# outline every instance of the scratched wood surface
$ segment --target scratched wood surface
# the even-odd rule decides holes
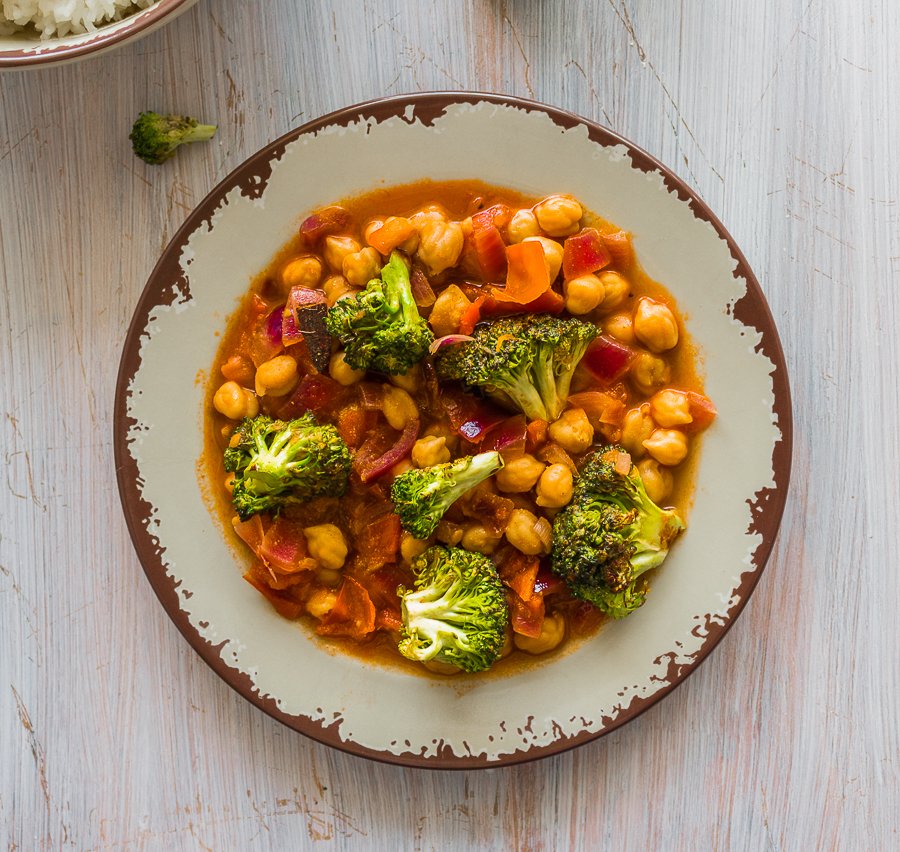
[[[900,5],[893,0],[668,0],[365,0],[202,1],[186,17],[134,45],[76,66],[0,75],[0,836],[10,849],[468,849],[897,849],[900,845],[899,532],[898,269],[900,265],[900,127],[894,86],[900,77]],[[111,423],[114,380],[128,319],[157,255],[194,204],[241,160],[287,129],[337,107],[381,95],[431,88],[491,90],[535,97],[601,121],[664,160],[701,193],[735,236],[761,279],[782,334],[793,385],[796,423],[794,483],[778,547],[750,606],[710,660],[681,688],[628,727],[577,751],[519,768],[460,774],[413,771],[366,762],[313,743],[270,720],[220,682],[174,630],[141,573],[121,516],[113,473]],[[126,138],[133,116],[143,108],[184,111],[220,122],[218,140],[155,170],[133,159]]]

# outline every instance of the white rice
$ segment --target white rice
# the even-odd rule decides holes
[[[36,31],[42,39],[91,32],[99,25],[114,21],[154,4],[158,0],[0,0],[0,35],[9,35],[22,30]]]

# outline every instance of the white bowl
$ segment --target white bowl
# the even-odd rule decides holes
[[[75,61],[114,49],[139,38],[166,24],[195,4],[199,0],[159,0],[155,4],[121,20],[98,27],[94,32],[47,39],[40,39],[21,34],[0,37],[0,70],[11,68],[33,68]]]
[[[595,738],[632,719],[683,680],[715,646],[744,606],[763,569],[779,525],[790,473],[791,411],[783,357],[770,313],[745,260],[720,223],[680,180],[645,153],[610,132],[573,115],[534,103],[492,95],[437,93],[392,98],[352,107],[303,126],[250,158],[203,200],[174,238],[150,278],[128,332],[116,394],[115,439],[119,484],[129,527],[143,567],[170,616],[192,645],[223,679],[263,710],[304,734],[356,754],[403,764],[451,768],[506,764],[548,755]],[[634,233],[637,255],[650,275],[670,287],[701,353],[707,391],[719,410],[718,420],[704,437],[689,527],[656,577],[645,607],[564,655],[519,674],[437,680],[369,665],[354,657],[328,652],[310,631],[280,617],[241,576],[243,569],[206,502],[195,471],[203,449],[204,383],[196,378],[210,369],[227,319],[256,275],[293,233],[307,211],[361,191],[421,179],[475,178],[531,193],[570,192],[597,214]]]

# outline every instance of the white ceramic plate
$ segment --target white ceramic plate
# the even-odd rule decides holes
[[[114,49],[148,34],[167,23],[195,4],[198,0],[159,0],[155,4],[118,21],[98,26],[95,31],[83,34],[41,39],[22,34],[0,36],[0,70],[7,68],[32,68],[71,62]]]
[[[636,716],[682,681],[714,647],[744,606],[763,569],[779,525],[790,473],[791,413],[783,356],[771,316],[746,262],[724,228],[681,181],[642,151],[610,132],[573,115],[534,103],[491,95],[436,93],[386,99],[342,110],[292,132],[248,160],[203,201],[176,235],[151,276],[132,321],[124,351],[116,396],[115,439],[119,484],[128,524],[143,567],[172,620],[215,671],[250,701],[296,730],[349,752],[403,764],[442,767],[490,766],[548,755],[598,737]],[[196,377],[212,365],[225,323],[255,276],[314,208],[369,189],[421,179],[478,179],[530,193],[570,192],[596,213],[634,233],[637,255],[650,276],[664,283],[676,297],[702,358],[707,392],[720,414],[704,438],[689,529],[658,573],[645,606],[626,620],[605,626],[596,637],[548,664],[516,675],[435,680],[368,665],[352,656],[326,653],[311,633],[280,617],[248,583],[202,495],[196,472],[203,445],[204,384]]]

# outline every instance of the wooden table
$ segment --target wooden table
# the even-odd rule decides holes
[[[900,113],[896,101],[900,7],[894,0],[676,0],[422,0],[270,0],[254,3],[204,0],[176,23],[134,45],[82,64],[0,76],[0,815],[0,835],[11,849],[441,849],[900,849],[900,618],[899,428]],[[792,493],[774,556],[745,614],[698,674],[641,718],[598,742],[549,760],[508,770],[434,774],[379,765],[338,753],[283,728],[238,697],[200,661],[170,623],[140,571],[122,519],[113,471],[111,421],[115,373],[129,317],[153,263],[189,210],[242,159],[290,128],[344,104],[414,89],[496,90],[544,100],[606,123],[675,168],[719,214],[755,267],[779,325],[793,383],[796,440]],[[126,134],[143,108],[188,112],[221,124],[215,143],[185,152],[164,168],[148,168],[132,157]]]

